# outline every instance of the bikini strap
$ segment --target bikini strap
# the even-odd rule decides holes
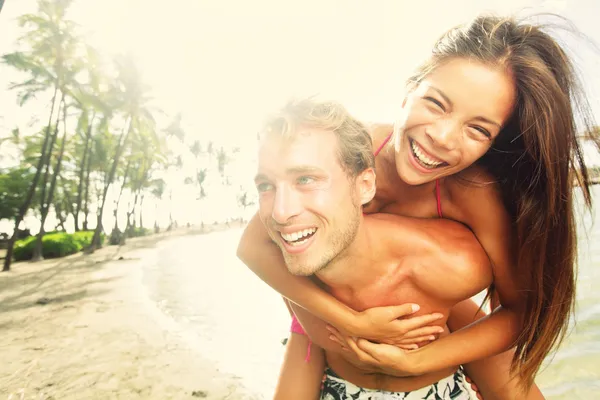
[[[439,179],[436,179],[435,183],[436,185],[436,191],[437,209],[438,215],[441,219],[443,217],[441,203],[440,186]]]
[[[393,132],[389,134],[384,141],[376,150],[374,153],[374,156],[377,156],[383,148],[390,140],[393,134]]]

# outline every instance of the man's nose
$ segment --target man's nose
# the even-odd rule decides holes
[[[272,216],[273,220],[279,224],[283,225],[289,222],[289,220],[301,213],[302,208],[300,200],[296,192],[286,185],[283,185],[277,189],[275,196],[274,207],[273,206]]]

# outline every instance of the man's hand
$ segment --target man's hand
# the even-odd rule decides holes
[[[416,349],[421,344],[435,339],[435,335],[443,332],[443,328],[438,326],[427,326],[443,317],[442,313],[436,313],[407,318],[419,310],[419,306],[415,304],[404,304],[397,306],[377,307],[368,309],[360,313],[357,321],[355,325],[349,332],[348,337],[360,337],[380,343],[390,344],[399,346],[405,349]],[[328,329],[335,329],[329,325]]]

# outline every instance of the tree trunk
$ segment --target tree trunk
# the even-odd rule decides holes
[[[115,224],[113,229],[118,229],[118,210],[120,202],[124,189],[126,185],[131,163],[131,160],[129,159],[126,166],[124,174],[123,181],[118,197],[116,201],[114,212],[113,212],[115,220]]]
[[[88,230],[89,206],[89,189],[90,183],[91,165],[93,153],[92,154],[91,149],[87,160],[85,184],[84,203],[83,207],[84,215],[83,230],[86,231]]]
[[[144,195],[142,192],[140,203],[139,219],[139,223],[140,229],[144,230],[143,219],[143,209]]]
[[[169,223],[168,230],[171,230],[173,227],[172,205],[172,193],[173,195],[172,189],[170,189],[169,194]]]
[[[102,218],[109,187],[113,180],[115,175],[122,151],[126,144],[129,136],[133,128],[132,127],[133,123],[131,115],[126,123],[126,126],[123,130],[119,139],[108,179],[104,186],[101,204],[97,214],[97,223],[91,243],[87,250],[88,253],[93,253],[96,249],[100,248],[100,235],[102,228]]]
[[[65,221],[69,214],[73,215],[75,218],[75,211],[73,208],[73,203],[72,198],[69,192],[66,190],[67,185],[65,182],[65,178],[64,180],[62,176],[60,176],[63,186],[65,189],[63,192],[64,200],[64,211],[66,215],[65,216]],[[56,209],[56,204],[55,207]]]
[[[55,189],[58,177],[59,176],[67,138],[66,120],[67,116],[67,108],[64,102],[64,94],[63,97],[63,105],[62,109],[63,113],[63,130],[62,141],[53,174],[49,189],[45,207],[42,207],[41,224],[40,229],[37,235],[36,244],[33,256],[31,261],[38,261],[43,260],[42,243],[44,232],[44,226],[49,212],[50,206],[52,203]]]
[[[55,230],[59,227],[65,232],[66,232],[65,221],[66,223],[66,218],[64,218],[60,204],[56,203],[54,205],[56,216],[59,222],[58,223],[55,228]]]
[[[158,222],[158,201],[162,200],[159,198],[155,204],[155,216],[154,229],[154,233],[159,233],[160,230]]]
[[[139,191],[136,191],[136,195],[135,193],[133,208],[127,213],[127,224],[126,228],[124,232],[125,234],[123,238],[122,244],[125,244],[125,236],[131,237],[133,236],[132,231],[132,229],[135,230],[135,223],[136,221],[135,216],[135,212],[138,199],[139,195]]]
[[[55,85],[51,108],[51,112],[49,118],[41,153],[36,168],[36,172],[30,186],[25,200],[21,206],[18,214],[15,220],[14,232],[9,241],[2,271],[9,271],[12,260],[13,249],[18,235],[18,229],[30,205],[36,190],[42,170],[50,135],[50,131],[52,123],[52,119],[58,91],[58,85]]]
[[[80,166],[79,173],[78,177],[79,181],[76,204],[76,210],[74,215],[74,219],[75,231],[79,231],[79,215],[81,211],[82,205],[82,200],[84,184],[84,174],[86,166],[86,163],[89,151],[89,144],[91,136],[92,128],[95,117],[95,113],[94,111],[86,133],[86,137],[85,141],[84,150]]]

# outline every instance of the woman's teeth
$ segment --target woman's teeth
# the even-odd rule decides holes
[[[290,233],[286,233],[280,232],[283,239],[289,244],[293,246],[297,246],[304,243],[316,232],[317,228],[306,229],[301,231]]]
[[[427,168],[435,168],[441,165],[444,162],[437,161],[432,159],[425,154],[416,143],[416,142],[411,140],[411,147],[414,155],[418,162],[422,165]]]

